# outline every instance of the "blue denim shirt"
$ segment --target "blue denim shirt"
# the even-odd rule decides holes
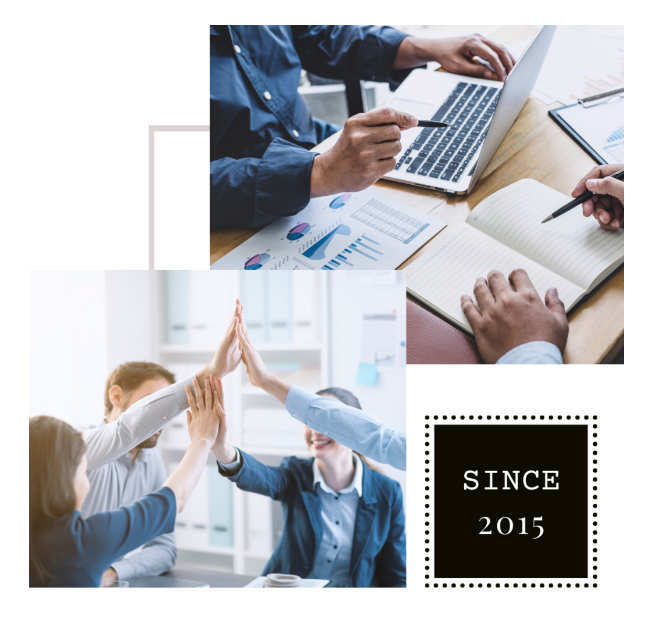
[[[406,35],[390,27],[358,26],[211,26],[210,32],[211,212],[211,229],[263,226],[280,216],[294,215],[309,202],[311,171],[315,154],[307,151],[336,131],[336,127],[312,118],[304,101],[298,92],[301,68],[330,79],[400,80],[407,72],[393,72],[392,67],[398,47]]]

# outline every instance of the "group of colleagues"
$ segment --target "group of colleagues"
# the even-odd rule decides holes
[[[256,227],[299,212],[314,197],[367,188],[393,169],[401,149],[400,132],[418,124],[413,116],[393,110],[384,110],[385,120],[381,125],[379,109],[349,118],[334,146],[320,154],[309,150],[341,128],[312,117],[298,89],[302,69],[325,78],[400,83],[412,69],[436,60],[448,72],[504,81],[516,62],[507,48],[479,34],[441,39],[414,37],[388,26],[210,26],[211,58],[211,231],[232,227]],[[518,269],[507,278],[496,270],[478,279],[474,287],[474,299],[467,295],[461,298],[462,309],[473,330],[480,355],[487,363],[560,363],[568,335],[567,315],[555,289],[549,290],[542,301],[525,270]],[[589,189],[596,196],[582,206],[585,217],[593,214],[604,229],[614,231],[623,226],[623,182],[610,177],[620,166],[605,165],[592,169],[571,192],[574,197]]]
[[[399,484],[380,472],[365,457],[405,469],[405,434],[382,426],[362,412],[357,397],[343,388],[327,388],[314,395],[270,373],[252,344],[242,320],[242,307],[238,301],[233,319],[211,362],[192,378],[178,383],[170,372],[156,363],[132,362],[121,365],[109,376],[105,390],[105,423],[82,433],[60,419],[40,415],[29,419],[30,586],[108,586],[137,577],[164,574],[176,561],[174,532],[176,515],[182,510],[206,466],[210,451],[216,459],[217,472],[244,490],[268,496],[284,504],[285,521],[282,535],[264,571],[327,580],[332,587],[405,586],[405,527],[402,494]],[[286,457],[278,468],[267,466],[229,442],[229,412],[225,411],[221,379],[243,362],[250,381],[283,403],[291,415],[305,424],[305,439],[311,458]],[[168,477],[158,452],[153,449],[165,424],[186,408],[190,443],[179,465]]]

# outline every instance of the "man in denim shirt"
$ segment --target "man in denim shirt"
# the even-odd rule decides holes
[[[323,77],[344,80],[356,79],[391,82],[402,81],[410,69],[437,60],[447,71],[490,79],[504,80],[515,62],[506,49],[479,35],[442,39],[423,39],[409,36],[391,27],[361,26],[210,26],[211,62],[210,66],[211,118],[211,229],[263,226],[281,216],[293,215],[305,207],[310,198],[345,191],[357,191],[368,187],[393,168],[396,156],[400,151],[400,131],[416,125],[417,119],[393,110],[377,110],[349,118],[341,135],[332,148],[320,155],[308,150],[335,132],[337,127],[313,118],[298,91],[301,68]],[[487,61],[486,66],[476,61],[476,57]]]

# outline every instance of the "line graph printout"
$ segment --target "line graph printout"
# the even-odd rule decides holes
[[[347,193],[311,200],[306,208],[294,216],[280,218],[257,233],[212,265],[212,269],[316,269],[333,270],[356,269],[395,269],[446,225],[437,218],[426,215],[388,198],[373,187],[361,192]]]

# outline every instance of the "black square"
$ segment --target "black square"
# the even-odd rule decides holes
[[[588,455],[586,425],[434,425],[434,568],[436,578],[588,578]],[[528,487],[539,486],[537,490],[527,490],[522,482],[525,474]],[[503,470],[511,472],[504,483]],[[488,485],[499,489],[484,490]],[[513,488],[517,478],[519,490]],[[558,471],[556,476],[546,471]],[[499,473],[482,474],[491,470]],[[527,473],[534,469],[540,474]]]

